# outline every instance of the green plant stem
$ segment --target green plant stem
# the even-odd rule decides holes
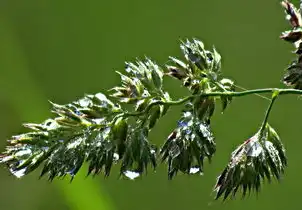
[[[263,135],[263,133],[267,124],[270,113],[272,109],[273,105],[277,98],[280,93],[281,92],[275,91],[274,91],[272,95],[272,98],[270,103],[266,111],[264,119],[262,123],[262,125],[260,129],[259,135],[259,139],[261,139]]]
[[[294,94],[295,95],[302,95],[302,90],[292,89],[288,89],[270,88],[267,88],[263,89],[259,89],[249,90],[238,92],[217,92],[203,93],[200,95],[205,96],[228,96],[237,97],[254,94],[259,93],[271,93],[278,92],[278,95]]]
[[[302,95],[302,90],[292,89],[286,89],[270,88],[267,88],[263,89],[256,89],[237,92],[228,91],[220,92],[207,92],[201,93],[198,95],[191,95],[181,99],[174,101],[155,101],[149,104],[143,111],[139,112],[130,112],[122,113],[116,116],[116,118],[121,117],[128,118],[126,117],[135,116],[139,116],[149,112],[152,107],[156,105],[166,105],[171,106],[180,105],[189,101],[195,98],[196,97],[205,96],[203,97],[214,96],[220,96],[239,97],[253,94],[266,93],[273,93],[278,92],[278,95],[294,94],[295,95]],[[273,100],[275,100],[274,98],[273,96]]]

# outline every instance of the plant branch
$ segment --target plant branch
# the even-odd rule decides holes
[[[268,108],[267,109],[262,125],[260,129],[259,138],[260,139],[262,138],[263,134],[264,131],[268,121],[269,115],[272,109],[273,105],[277,98],[280,93],[277,89],[276,91],[273,92],[271,101]]]
[[[234,97],[253,95],[260,96],[270,101],[260,128],[252,137],[246,140],[232,152],[230,161],[218,178],[215,188],[216,192],[216,199],[223,196],[224,201],[230,194],[233,198],[237,192],[241,191],[244,197],[247,192],[254,191],[259,192],[262,181],[266,179],[270,182],[273,176],[279,181],[287,164],[285,149],[277,133],[267,122],[274,103],[279,95],[302,95],[302,19],[300,9],[295,8],[293,4],[286,0],[281,3],[284,8],[292,29],[281,34],[280,38],[294,44],[298,58],[289,65],[282,81],[288,88],[268,88],[247,90],[234,84],[233,80],[223,77],[221,70],[221,55],[214,49],[206,50],[203,43],[197,39],[182,41],[180,45],[185,61],[180,60],[174,57],[169,57],[170,63],[163,68],[148,58],[134,62],[126,62],[125,73],[116,72],[121,76],[121,84],[110,89],[110,95],[106,96],[103,92],[85,96],[79,100],[63,105],[52,103],[52,112],[57,116],[46,120],[39,124],[33,123],[23,124],[32,131],[13,136],[8,140],[9,144],[4,152],[0,154],[0,163],[5,164],[12,174],[19,178],[35,170],[43,163],[43,167],[40,177],[47,175],[50,181],[57,177],[64,177],[69,174],[72,180],[84,163],[88,163],[88,174],[96,175],[102,172],[106,177],[110,175],[111,167],[115,164],[120,163],[120,175],[133,179],[143,174],[149,166],[156,168],[157,164],[157,156],[160,155],[161,162],[166,162],[168,167],[168,178],[172,179],[179,171],[185,174],[202,174],[204,170],[204,159],[211,160],[216,151],[216,141],[211,129],[211,118],[214,114],[217,100],[221,103],[222,112],[228,107]],[[151,130],[160,118],[164,116],[171,106],[184,105],[181,116],[176,126],[158,151],[158,146],[149,141],[148,137]],[[176,100],[172,100],[169,93],[164,89],[163,76],[168,76],[181,81],[182,85],[192,94]],[[128,111],[126,104],[133,106],[132,111]],[[269,98],[260,94],[271,94]],[[242,91],[235,91],[237,86]],[[134,116],[133,121],[127,119]]]
[[[126,118],[132,116],[140,116],[145,114],[149,112],[153,106],[159,105],[163,105],[174,106],[183,104],[197,97],[204,96],[202,97],[217,96],[221,96],[238,97],[250,95],[257,93],[278,93],[278,95],[284,95],[289,94],[298,95],[302,95],[302,90],[292,89],[286,88],[288,89],[270,88],[265,88],[263,89],[256,89],[237,92],[230,91],[218,92],[205,92],[195,95],[191,95],[181,99],[173,101],[161,101],[159,100],[149,104],[143,111],[139,112],[128,112],[122,113],[116,116],[116,118],[121,117]],[[269,108],[267,115],[269,114],[271,107],[276,97],[274,97],[273,96],[271,105]]]

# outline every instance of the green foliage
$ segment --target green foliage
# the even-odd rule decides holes
[[[236,92],[234,81],[223,77],[221,69],[221,56],[214,47],[211,51],[205,49],[204,44],[196,39],[181,42],[180,47],[185,59],[181,60],[171,56],[168,65],[161,67],[149,58],[126,63],[125,72],[117,72],[121,78],[121,85],[114,87],[108,93],[98,93],[94,95],[87,95],[77,101],[64,105],[55,104],[51,102],[54,117],[39,124],[29,123],[23,125],[31,131],[11,137],[8,141],[10,143],[0,157],[0,162],[7,165],[8,169],[17,177],[21,177],[33,171],[42,166],[40,177],[47,176],[50,181],[58,177],[70,176],[72,180],[84,163],[88,162],[88,170],[87,175],[95,175],[102,174],[106,177],[110,175],[112,166],[118,164],[120,168],[120,175],[133,179],[147,172],[149,168],[156,169],[158,159],[167,163],[168,171],[168,178],[172,179],[179,171],[185,174],[202,174],[204,170],[204,159],[211,160],[217,150],[214,135],[211,130],[211,120],[219,101],[223,112],[231,102],[233,98],[258,93],[272,93],[272,98],[259,131],[252,137],[239,146],[232,154],[230,161],[219,177],[215,187],[217,200],[222,196],[226,200],[231,194],[233,198],[240,189],[244,197],[247,192],[254,191],[259,192],[262,183],[265,179],[269,181],[274,177],[279,180],[283,173],[287,162],[284,146],[276,132],[268,123],[268,118],[277,96],[284,94],[302,94],[301,41],[302,35],[301,28],[302,24],[300,12],[289,1],[285,1],[281,3],[284,8],[293,29],[281,34],[281,39],[294,43],[298,57],[288,68],[283,82],[295,89],[278,89],[274,88],[260,89]],[[164,116],[172,106],[184,105],[182,114],[176,127],[161,146],[153,145],[148,136],[160,118]],[[180,81],[183,88],[187,88],[191,94],[183,98],[174,101],[164,87],[164,81],[165,77],[171,77]]]
[[[226,199],[231,194],[233,198],[241,187],[243,195],[244,197],[248,191],[252,191],[259,192],[263,180],[267,179],[270,183],[273,176],[279,181],[287,163],[287,159],[285,155],[285,150],[281,142],[279,137],[273,128],[267,124],[262,134],[260,131],[242,144],[233,152],[229,163],[222,173],[218,178],[215,188],[217,192],[216,199],[222,196]]]
[[[302,34],[302,24],[301,11],[295,8],[293,4],[287,1],[282,1],[282,5],[285,9],[285,11],[287,15],[286,17],[289,21],[292,28],[291,30],[283,32],[280,38],[286,41],[293,43],[296,49],[295,54],[297,54],[297,59],[291,63],[287,69],[287,73],[285,75],[283,79],[283,81],[286,85],[291,86],[297,89],[302,89]]]
[[[40,176],[47,175],[49,180],[70,175],[72,179],[77,173],[84,162],[88,162],[89,166],[88,173],[95,175],[101,173],[109,177],[112,165],[121,162],[120,174],[128,176],[132,174],[141,174],[146,171],[149,165],[156,169],[158,148],[148,140],[148,134],[156,124],[159,118],[166,114],[170,106],[186,103],[186,110],[175,131],[176,135],[174,139],[169,138],[160,151],[163,161],[167,159],[169,179],[179,170],[185,173],[190,173],[191,167],[197,166],[202,172],[203,159],[212,157],[215,151],[215,144],[213,136],[210,131],[210,119],[214,112],[217,97],[205,97],[199,94],[218,90],[222,92],[233,90],[233,82],[220,76],[221,57],[214,48],[213,52],[205,50],[202,42],[195,39],[181,44],[181,48],[186,59],[185,63],[173,57],[170,61],[176,66],[168,66],[168,73],[147,57],[144,61],[139,61],[126,63],[125,74],[118,72],[121,77],[122,85],[111,89],[109,95],[98,93],[94,95],[88,95],[77,101],[64,105],[52,103],[52,111],[56,116],[40,124],[27,123],[23,125],[33,131],[12,137],[9,141],[9,145],[1,158],[1,162],[6,163],[13,174],[19,178],[27,174],[44,164]],[[183,85],[191,90],[192,96],[179,101],[173,101],[163,87],[163,79],[165,75],[175,77],[183,81]],[[230,102],[231,97],[222,97],[224,101]],[[126,108],[125,104],[130,104],[133,108]],[[179,78],[179,72],[182,72],[183,78]]]
[[[184,111],[182,118],[179,120],[177,128],[171,133],[162,147],[160,151],[162,161],[168,161],[168,178],[171,179],[175,176],[178,171],[188,174],[203,173],[203,162],[205,158],[211,159],[214,154],[216,150],[216,146],[213,135],[210,129],[210,125],[208,122],[200,120],[193,112],[192,105],[187,105],[190,106],[187,111]]]

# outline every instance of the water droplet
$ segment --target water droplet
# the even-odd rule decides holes
[[[20,178],[24,176],[25,174],[25,172],[27,168],[25,168],[18,170],[14,170],[10,169],[10,172],[15,176],[18,178]]]
[[[44,127],[48,130],[53,130],[58,128],[59,126],[59,124],[53,120],[48,120],[44,123]]]
[[[81,115],[81,112],[77,110],[75,110],[74,113],[79,116]]]
[[[199,167],[194,167],[190,168],[190,169],[189,173],[191,174],[195,174],[199,172],[200,172],[201,176],[203,174],[200,169]]]
[[[119,159],[119,155],[116,153],[114,153],[113,158],[114,161],[118,161]]]
[[[82,99],[78,101],[79,105],[83,107],[87,107],[91,105],[91,100],[89,98],[85,98],[83,99]]]
[[[150,96],[149,92],[146,90],[144,90],[142,95],[143,97],[147,97]]]
[[[186,118],[191,116],[193,114],[190,112],[185,112],[183,115],[185,116],[183,117],[187,117]]]
[[[191,121],[188,121],[187,126],[189,126],[189,127],[193,125],[194,124],[193,120],[189,120]]]
[[[26,148],[28,149],[21,150],[15,153],[15,156],[21,159],[22,158],[26,158],[32,154],[30,153],[32,153],[30,149]]]
[[[208,127],[203,124],[200,124],[200,128],[199,126],[200,131],[203,135],[206,139],[207,138],[211,136],[211,134],[208,128]]]
[[[178,121],[178,127],[185,127],[189,124],[187,122],[183,121]]]
[[[125,71],[128,73],[130,73],[132,70],[130,66],[128,65],[130,64],[126,64]]]
[[[246,155],[250,157],[257,157],[263,152],[263,148],[262,147],[258,141],[258,138],[256,134],[255,136],[257,137],[254,137],[250,138],[250,142],[249,140],[245,145],[245,149],[247,154]]]
[[[95,98],[96,98],[101,101],[106,101],[107,99],[107,98],[104,94],[100,93],[96,93],[98,94],[95,94]]]
[[[77,168],[75,167],[73,168],[66,173],[70,174],[71,176],[75,176],[75,172]]]
[[[92,119],[93,122],[97,124],[103,124],[105,122],[105,118],[95,118],[97,119]]]
[[[140,174],[140,173],[132,171],[128,171],[130,170],[124,172],[124,174],[125,176],[132,180],[133,180],[141,175]]]

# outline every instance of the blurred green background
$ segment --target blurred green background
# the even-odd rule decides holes
[[[131,61],[138,57],[148,55],[162,65],[170,55],[181,57],[179,39],[195,37],[202,39],[208,48],[214,44],[223,57],[223,70],[225,75],[235,79],[236,83],[247,88],[276,87],[283,86],[279,82],[285,67],[294,56],[290,53],[292,46],[279,40],[278,35],[289,27],[284,19],[283,10],[277,0],[255,0],[251,1],[233,0],[229,1],[197,0],[158,0],[148,1],[140,0],[114,1],[90,0],[84,1],[72,0],[29,0],[25,1],[1,0],[0,5],[0,146],[3,152],[7,138],[22,131],[21,122],[39,122],[50,116],[48,100],[64,104],[81,97],[86,93],[94,93],[108,89],[119,83],[119,77],[114,70],[123,70],[125,60]],[[300,178],[302,174],[301,153],[301,99],[294,96],[283,96],[277,102],[270,119],[271,125],[276,128],[283,140],[288,152],[289,166],[281,183],[266,184],[258,196],[252,195],[246,200],[229,201],[225,203],[213,202],[211,192],[217,176],[227,163],[230,153],[236,146],[256,132],[261,122],[268,101],[255,96],[235,99],[232,105],[222,116],[217,110],[213,125],[217,141],[217,152],[211,165],[207,165],[204,176],[190,176],[179,175],[172,181],[167,180],[165,166],[160,166],[156,172],[135,181],[118,180],[118,169],[115,168],[108,180],[102,177],[86,178],[84,169],[70,185],[68,180],[56,180],[52,183],[38,179],[38,172],[19,180],[11,176],[7,170],[1,167],[0,172],[0,210],[96,210],[129,210],[158,210],[209,209],[213,210],[290,209],[300,209]],[[158,125],[149,139],[159,144],[163,141],[176,124],[181,106],[170,112]],[[165,83],[175,99],[186,93],[175,80]]]

